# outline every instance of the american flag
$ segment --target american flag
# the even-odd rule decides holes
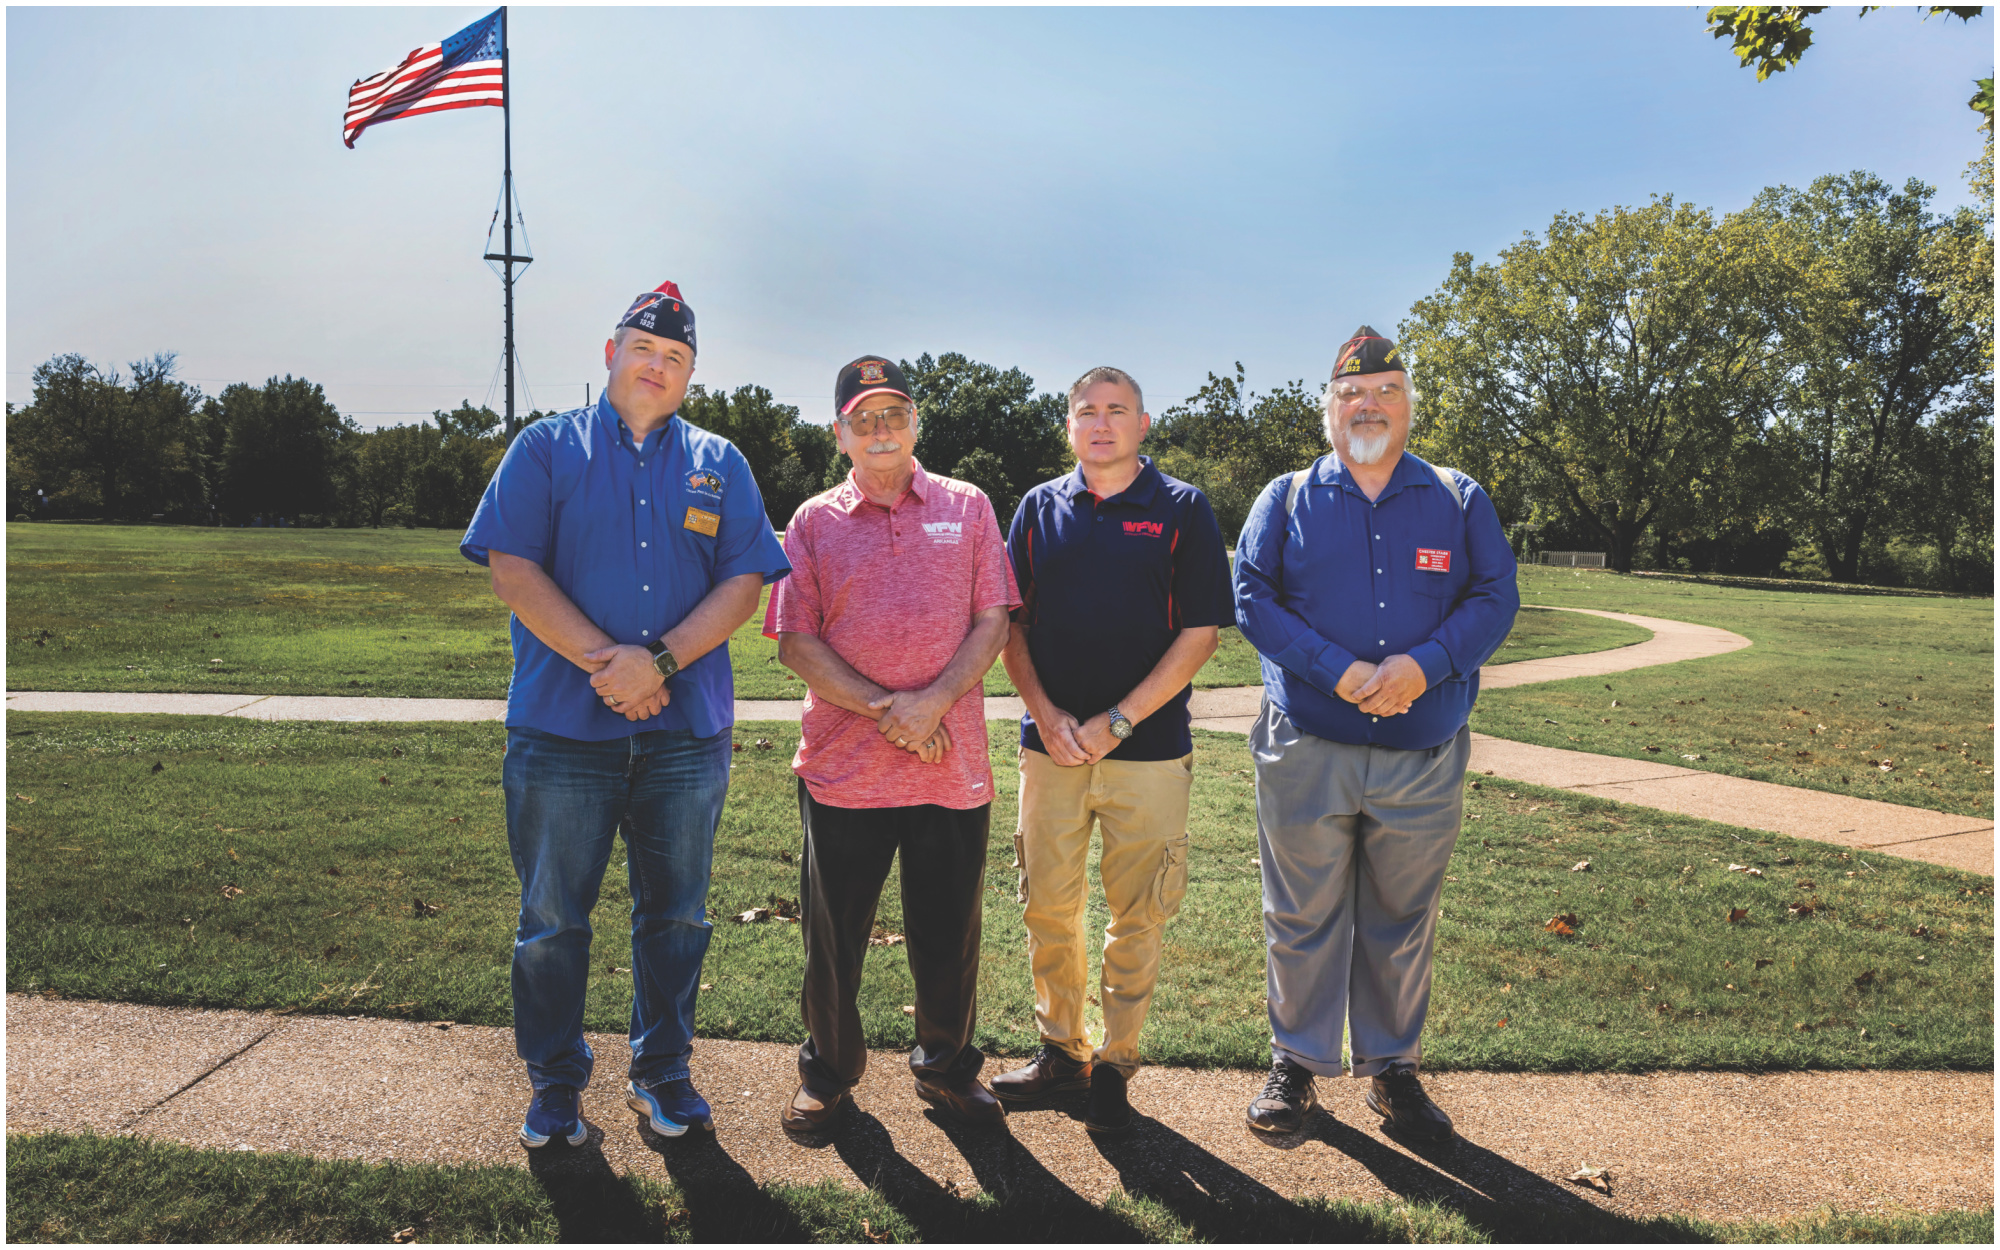
[[[344,145],[351,149],[360,133],[370,125],[449,109],[504,104],[503,10],[497,10],[442,41],[413,50],[397,66],[353,83],[344,122]]]

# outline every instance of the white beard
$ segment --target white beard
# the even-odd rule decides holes
[[[1386,432],[1376,437],[1360,436],[1349,430],[1346,440],[1347,458],[1357,465],[1373,465],[1382,459],[1388,451],[1391,441],[1391,434]]]

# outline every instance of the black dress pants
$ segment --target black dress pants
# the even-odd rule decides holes
[[[866,1069],[867,1053],[856,997],[879,899],[893,860],[900,853],[905,949],[914,980],[916,1042],[909,1064],[919,1080],[952,1085],[978,1076],[984,1054],[973,1043],[990,804],[962,811],[931,804],[889,808],[849,809],[818,803],[802,781],[798,782],[804,842],[801,870],[801,918],[806,964],[801,1004],[808,1037],[798,1053],[802,1082],[816,1093],[830,1096],[854,1087]]]

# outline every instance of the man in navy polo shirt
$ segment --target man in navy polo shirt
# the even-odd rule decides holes
[[[518,1136],[532,1148],[558,1136],[579,1145],[588,1133],[577,1107],[595,1060],[581,1030],[592,932],[589,920],[617,834],[625,838],[632,903],[629,1104],[665,1137],[712,1125],[711,1112],[688,1078],[697,983],[711,932],[705,914],[713,840],[727,791],[735,701],[726,640],[756,609],[761,587],[790,572],[745,459],[733,445],[676,417],[695,363],[694,316],[671,281],[633,301],[605,346],[608,379],[597,404],[537,422],[518,434],[489,485],[460,547],[466,558],[490,566],[494,591],[510,607],[515,666],[509,692],[504,783],[510,850],[523,891],[511,972],[517,1052],[526,1063],[535,1094]]]
[[[1133,1119],[1125,1087],[1139,1066],[1138,1040],[1158,974],[1164,922],[1177,911],[1187,883],[1187,821],[1192,755],[1188,707],[1192,677],[1214,652],[1230,613],[1227,556],[1213,511],[1201,490],[1163,474],[1137,451],[1150,425],[1138,384],[1123,371],[1102,366],[1085,373],[1069,390],[1068,436],[1079,465],[1073,474],[1030,489],[1014,517],[1008,544],[1024,605],[1016,612],[1003,662],[1024,702],[1017,858],[1042,1043],[1030,1064],[992,1080],[995,1095],[1017,1101],[1088,1088],[1087,1128],[1100,1132],[1123,1131]],[[1103,836],[1100,873],[1110,914],[1102,960],[1103,1044],[1092,1051],[1084,1020],[1086,867],[1093,821]]]
[[[1317,1103],[1313,1077],[1341,1074],[1343,1027],[1349,1037],[1353,1076],[1373,1078],[1366,1102],[1398,1132],[1430,1142],[1450,1139],[1451,1119],[1426,1096],[1417,1077],[1442,879],[1459,832],[1479,667],[1504,641],[1519,607],[1515,561],[1490,499],[1473,480],[1405,453],[1412,412],[1409,374],[1394,344],[1363,325],[1338,355],[1324,403],[1331,454],[1270,484],[1253,507],[1238,541],[1235,575],[1236,616],[1244,635],[1260,652],[1266,697],[1249,739],[1255,765],[1273,1061],[1269,1080],[1245,1113],[1252,1129],[1293,1132]]]

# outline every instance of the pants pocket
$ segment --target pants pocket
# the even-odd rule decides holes
[[[1187,891],[1188,879],[1188,838],[1184,835],[1167,844],[1163,851],[1160,869],[1154,881],[1154,902],[1159,919],[1163,922],[1177,914]]]
[[[1013,834],[1014,854],[1014,867],[1017,872],[1017,902],[1025,907],[1029,902],[1028,881],[1028,873],[1025,863],[1023,834],[1018,830]]]

